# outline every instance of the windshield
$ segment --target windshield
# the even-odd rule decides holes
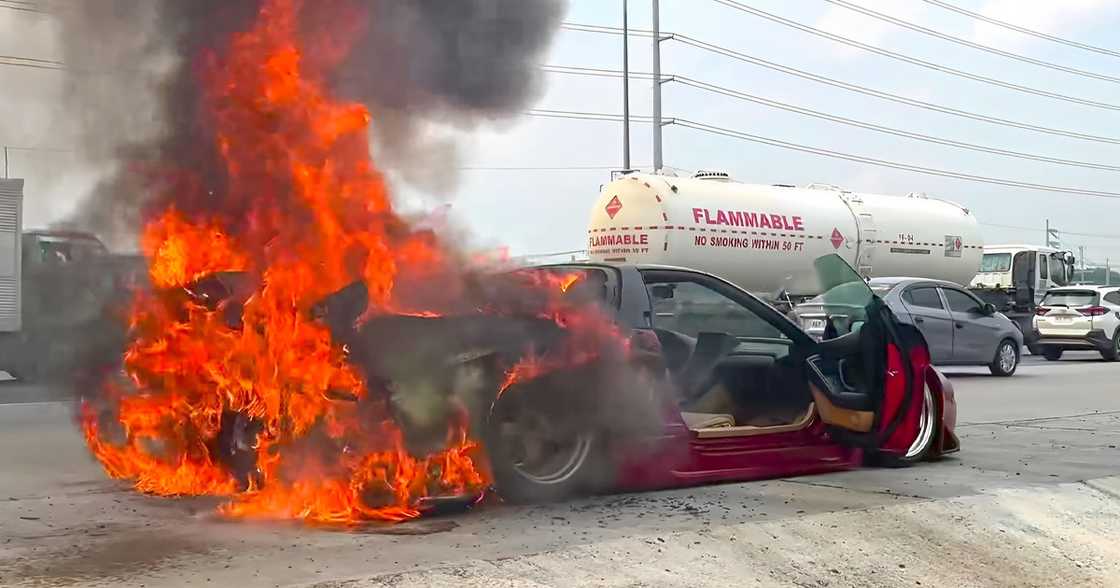
[[[1099,303],[1099,294],[1093,291],[1063,291],[1061,292],[1049,292],[1044,298],[1042,302],[1042,306],[1077,308],[1091,306],[1095,305]]]
[[[1010,253],[988,253],[983,255],[981,263],[980,272],[984,273],[999,272],[1005,272],[1010,271],[1012,260]]]

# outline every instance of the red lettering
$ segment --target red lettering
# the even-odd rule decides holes
[[[797,231],[804,231],[803,218],[799,216],[793,216],[793,229]]]
[[[740,211],[729,211],[728,215],[731,226],[743,226],[743,217],[744,213]]]
[[[780,215],[772,214],[770,215],[771,221],[771,227],[775,229],[783,229],[783,224],[784,218]]]
[[[757,213],[744,213],[744,222],[743,226],[748,227],[758,227],[758,217]]]
[[[764,214],[758,216],[758,228],[772,228],[772,225],[770,223],[770,217]]]
[[[710,216],[710,212],[708,209],[704,209],[704,215],[705,223],[709,225],[714,224]]]
[[[729,224],[727,216],[723,210],[718,210],[717,215],[716,224],[725,225]]]
[[[699,208],[693,208],[692,211],[694,218],[694,223],[699,223],[702,215],[705,212]]]

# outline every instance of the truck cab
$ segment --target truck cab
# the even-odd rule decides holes
[[[1050,289],[1069,285],[1073,279],[1074,259],[1072,253],[1053,248],[1024,245],[996,245],[984,247],[980,270],[969,286],[975,290],[985,290],[1029,293],[1031,296],[1016,296],[1015,304],[1025,306],[1036,306]]]
[[[1034,352],[1031,323],[1035,311],[1049,290],[1070,285],[1074,278],[1075,259],[1071,252],[1049,247],[1026,245],[994,245],[984,247],[980,270],[968,288],[983,301],[992,304],[1016,323],[1025,335],[1028,347]]]

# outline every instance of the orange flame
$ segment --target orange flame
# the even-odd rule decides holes
[[[400,521],[417,516],[422,497],[480,492],[490,483],[465,418],[450,424],[444,449],[425,455],[411,455],[389,409],[388,392],[366,382],[325,327],[311,319],[312,308],[326,296],[358,280],[365,284],[369,297],[366,317],[390,313],[434,317],[441,313],[396,299],[401,280],[454,275],[451,257],[428,232],[414,230],[394,212],[385,183],[370,159],[368,136],[371,119],[366,107],[332,98],[324,81],[360,30],[362,19],[345,14],[319,34],[298,27],[300,11],[313,5],[302,0],[265,0],[253,28],[233,36],[225,54],[205,54],[197,67],[202,85],[202,111],[215,133],[212,148],[224,165],[220,190],[194,177],[161,195],[141,241],[154,291],[135,293],[129,322],[132,337],[124,355],[124,379],[107,381],[99,398],[84,401],[79,418],[90,450],[110,477],[131,480],[139,491],[160,495],[217,495],[231,498],[220,510],[224,515],[350,524],[366,520]],[[576,312],[558,302],[581,277],[547,274],[536,284],[552,301],[543,317],[574,333],[569,348],[541,360],[532,356],[510,369],[500,392],[516,381],[593,359],[602,344],[626,341],[598,312]],[[188,295],[187,288],[223,272],[238,272],[249,285],[217,301]],[[253,459],[247,480],[236,476],[225,462],[234,446]],[[222,436],[247,422],[255,428],[234,445]]]
[[[308,319],[309,308],[322,297],[358,279],[367,284],[372,308],[387,309],[402,265],[436,272],[446,258],[428,235],[413,232],[394,214],[384,182],[370,161],[367,135],[371,117],[365,107],[332,99],[323,81],[327,69],[346,53],[334,49],[358,32],[351,24],[332,28],[332,39],[301,39],[317,49],[312,60],[302,52],[297,17],[304,4],[299,0],[265,0],[254,27],[234,37],[226,56],[208,55],[201,64],[204,110],[215,130],[216,149],[224,161],[227,186],[212,214],[200,215],[176,210],[176,200],[198,201],[202,194],[163,194],[164,208],[144,227],[142,242],[156,294],[137,294],[130,320],[134,336],[124,358],[130,383],[108,383],[104,392],[111,415],[89,401],[82,408],[81,419],[88,446],[111,477],[133,480],[138,490],[161,495],[213,494],[234,497],[221,511],[231,516],[289,518],[336,523],[371,519],[400,520],[416,516],[417,499],[435,493],[477,492],[488,483],[472,457],[477,447],[461,426],[451,431],[447,450],[419,458],[406,453],[400,432],[386,414],[356,414],[355,402],[338,401],[335,392],[360,400],[369,394],[365,383],[324,328]],[[230,326],[220,311],[176,300],[164,290],[186,286],[210,274],[245,271],[261,284],[243,303],[241,329]],[[214,454],[223,413],[239,413],[262,424],[254,448],[258,472],[245,492]],[[324,446],[337,450],[330,460],[316,455]]]

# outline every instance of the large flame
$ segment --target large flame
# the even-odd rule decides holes
[[[327,90],[326,75],[344,56],[362,21],[357,12],[332,24],[329,38],[318,38],[298,27],[302,0],[265,0],[253,28],[233,36],[228,48],[198,60],[205,123],[215,128],[216,149],[224,165],[225,184],[217,195],[195,182],[178,182],[164,195],[141,236],[155,293],[137,293],[131,315],[132,340],[125,354],[126,381],[107,382],[104,393],[113,417],[91,401],[83,404],[81,420],[90,449],[112,477],[134,480],[138,490],[161,495],[218,495],[234,497],[222,510],[229,515],[292,518],[321,522],[406,519],[417,515],[417,499],[428,495],[476,492],[488,484],[464,422],[450,427],[447,449],[427,456],[410,456],[383,402],[354,403],[371,395],[360,373],[345,362],[345,353],[310,316],[310,308],[323,297],[357,280],[365,281],[373,314],[392,309],[394,286],[403,271],[438,272],[448,257],[427,233],[415,232],[395,214],[383,179],[372,164],[368,144],[371,116],[364,106],[334,99]],[[217,460],[215,445],[224,414],[237,413],[261,424],[254,450],[259,471],[244,489]],[[232,271],[245,272],[257,284],[245,299],[236,329],[222,310],[183,301],[172,294],[206,276]]]

